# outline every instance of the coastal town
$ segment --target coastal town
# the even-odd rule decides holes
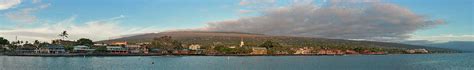
[[[152,41],[146,42],[135,42],[133,43],[124,41],[104,42],[94,42],[91,40],[86,38],[82,38],[76,41],[64,39],[67,38],[67,34],[65,30],[64,32],[60,35],[63,39],[59,39],[53,40],[50,42],[40,42],[37,40],[32,43],[25,41],[15,41],[9,42],[8,40],[1,38],[4,42],[1,46],[1,51],[4,55],[19,56],[150,56],[173,55],[184,55],[207,56],[274,56],[297,55],[376,55],[393,54],[387,50],[376,48],[355,48],[341,49],[318,47],[282,47],[278,42],[270,41],[266,41],[262,43],[257,46],[248,46],[242,38],[238,45],[223,45],[218,43],[210,46],[205,46],[200,44],[194,43],[188,44],[184,44],[172,39],[172,36],[164,36],[156,38]],[[404,52],[398,54],[420,54],[431,53],[425,49],[407,49],[402,51]]]

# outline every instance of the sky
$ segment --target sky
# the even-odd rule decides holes
[[[70,40],[76,40],[80,38],[89,38],[95,41],[117,38],[124,36],[146,33],[154,33],[166,31],[185,30],[225,31],[255,33],[259,33],[271,35],[277,35],[334,38],[338,39],[361,40],[386,41],[437,41],[441,42],[454,41],[474,41],[474,27],[473,18],[474,2],[471,0],[369,0],[112,0],[4,0],[0,0],[0,36],[10,40],[33,40],[48,41],[61,38],[57,35],[63,31],[67,31],[70,35]]]

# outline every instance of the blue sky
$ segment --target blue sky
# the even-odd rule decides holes
[[[14,39],[14,36],[18,36],[24,40],[31,40],[38,39],[46,41],[56,38],[54,32],[60,33],[63,30],[68,30],[74,32],[72,39],[83,37],[91,38],[97,40],[102,40],[124,35],[140,33],[158,32],[168,30],[201,28],[206,27],[208,22],[213,22],[236,19],[243,17],[247,17],[256,16],[256,14],[245,14],[241,13],[250,8],[238,4],[242,2],[241,0],[154,0],[68,0],[0,0],[0,35],[8,39]],[[420,15],[433,19],[441,19],[445,21],[444,24],[418,30],[412,34],[411,40],[424,40],[447,41],[474,41],[474,27],[473,0],[467,0],[387,0],[383,2],[395,4],[408,9]],[[275,2],[279,5],[284,5],[293,1],[277,1]],[[9,14],[19,13],[23,11],[23,14],[16,14],[16,17],[9,17]],[[316,0],[316,4],[327,0]],[[33,33],[30,35],[24,35],[21,33]],[[32,9],[34,10],[21,11],[25,9]],[[97,38],[96,35],[104,35]],[[82,30],[72,30],[74,29],[84,29]],[[103,31],[95,32],[98,30],[105,30]],[[46,35],[54,35],[52,36],[44,36]],[[1,6],[5,7],[2,10]]]

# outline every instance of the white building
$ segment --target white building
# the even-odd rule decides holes
[[[198,50],[202,47],[198,44],[193,44],[189,46],[189,49],[192,50]]]

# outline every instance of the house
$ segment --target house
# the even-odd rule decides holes
[[[111,53],[112,54],[128,54],[128,49],[120,46],[107,46],[106,49],[107,47],[107,52]]]
[[[189,49],[192,50],[198,50],[202,47],[198,44],[193,44],[189,46]]]
[[[262,47],[252,47],[252,52],[249,54],[258,55],[267,54],[267,49]]]
[[[48,45],[48,46],[40,48],[39,47],[39,52],[44,53],[55,54],[62,53],[66,53],[66,51],[64,47],[65,46],[59,45]]]
[[[126,49],[127,47],[129,51],[131,53],[141,53],[142,51],[142,46],[140,45],[125,45]]]
[[[298,48],[294,54],[311,54],[312,48],[305,47],[303,48]]]
[[[95,51],[95,49],[91,49],[90,47],[82,45],[77,45],[79,46],[74,46],[73,51],[73,52],[78,53],[90,53],[94,51]]]

